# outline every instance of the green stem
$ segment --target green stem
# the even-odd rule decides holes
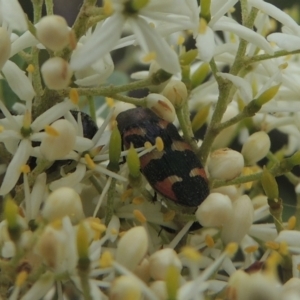
[[[33,5],[33,14],[34,24],[38,23],[38,22],[41,18],[42,14],[43,0],[31,0],[31,1]]]
[[[97,1],[98,0],[84,0],[84,1],[79,12],[75,21],[72,27],[73,30],[77,41],[78,40],[86,33],[86,32],[88,28],[87,25],[89,21],[90,16],[89,12],[90,12],[92,8],[94,8]],[[70,48],[66,47],[60,54],[61,57],[66,60],[70,60],[69,59],[71,55],[72,51]]]
[[[180,128],[182,129],[183,135],[186,141],[190,144],[194,151],[197,151],[198,149],[197,143],[195,142],[194,135],[192,128],[188,106],[188,105],[186,102],[181,108],[176,110],[177,117],[180,124]]]
[[[88,104],[89,102],[89,107],[90,115],[94,122],[95,121],[96,123],[96,111],[94,97],[89,96],[88,98],[87,96]]]
[[[276,58],[285,56],[289,55],[298,54],[300,53],[300,50],[289,51],[283,50],[279,50],[281,51],[276,51],[273,55],[265,54],[257,55],[250,58],[246,58],[244,59],[244,63],[245,67],[247,67],[252,64],[261,61]]]
[[[53,15],[53,0],[45,0],[46,12],[48,16],[51,15]]]
[[[107,193],[107,202],[105,220],[105,224],[108,225],[113,215],[114,211],[114,199],[116,182],[117,182],[115,178],[112,178],[110,186]]]
[[[119,100],[123,102],[133,104],[137,106],[141,106],[146,107],[146,98],[136,98],[130,97],[123,95],[119,94],[115,94],[110,97],[116,100]]]
[[[231,88],[233,87],[233,83],[229,81],[221,79],[217,74],[217,68],[215,63],[213,59],[211,60],[210,66],[217,82],[219,87],[219,96],[211,121],[209,125],[202,144],[198,154],[199,159],[205,164],[206,161],[215,138],[219,132],[216,128],[220,123],[226,109],[231,99],[229,96]],[[237,75],[244,66],[243,58],[245,55],[246,49],[248,42],[244,40],[240,40],[239,46],[235,60],[233,64],[229,73],[233,75]],[[245,27],[252,27],[257,14],[257,9],[252,9],[245,23]]]

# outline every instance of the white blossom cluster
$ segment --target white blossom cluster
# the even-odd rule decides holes
[[[200,0],[165,0],[103,0],[103,6],[98,7],[95,0],[84,0],[74,24],[70,28],[63,16],[53,15],[53,0],[32,1],[34,20],[29,21],[17,0],[0,0],[0,202],[2,206],[0,224],[0,299],[21,300],[47,299],[178,300],[226,299],[231,300],[265,299],[280,300],[300,300],[300,220],[297,208],[288,218],[281,212],[294,193],[300,199],[300,177],[292,170],[300,164],[300,93],[299,82],[300,26],[290,15],[264,0]],[[159,187],[155,192],[140,171],[143,167],[139,158],[154,151],[165,151],[161,138],[140,148],[123,149],[122,137],[115,120],[119,113],[135,106],[147,107],[167,122],[173,123],[201,161],[208,178],[210,193],[198,207],[187,208],[161,196]],[[272,140],[269,133],[275,129],[288,140],[275,152],[271,152]],[[283,191],[274,178],[283,174],[295,189]],[[120,49],[125,53],[123,61],[115,65],[111,53]],[[142,98],[131,97],[126,92],[147,89],[149,94]],[[182,180],[177,173],[164,184],[169,192],[174,182]],[[121,84],[115,80],[117,72],[132,78]],[[10,102],[7,89],[17,97],[17,103]],[[129,70],[138,65],[145,70],[131,74]],[[206,132],[200,139],[196,134],[204,127]],[[187,49],[187,41],[193,41],[194,49]],[[44,4],[47,16],[40,15]],[[237,21],[237,10],[242,17]]]

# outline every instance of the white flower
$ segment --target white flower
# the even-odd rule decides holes
[[[254,164],[266,156],[270,149],[271,143],[269,136],[266,132],[262,131],[260,131],[253,134],[247,139],[242,148],[241,152],[244,157],[247,166],[248,165],[252,165]]]
[[[71,65],[74,70],[85,68],[101,57],[105,55],[116,46],[121,36],[125,23],[128,22],[136,38],[137,42],[146,53],[153,53],[155,59],[162,68],[168,72],[174,74],[179,72],[180,68],[177,56],[164,39],[159,34],[156,29],[149,25],[150,19],[162,19],[166,22],[180,22],[181,18],[183,21],[182,29],[186,29],[187,24],[192,27],[191,21],[185,16],[182,17],[176,8],[175,1],[168,1],[168,3],[162,3],[159,1],[153,0],[133,13],[126,10],[126,4],[119,0],[114,0],[113,3],[115,12],[101,24],[97,26],[91,37],[82,48],[77,51],[71,58]],[[181,3],[180,6],[183,10],[190,9],[186,3]]]
[[[76,79],[74,83],[80,86],[96,86],[100,84],[105,82],[105,81],[112,73],[114,69],[114,64],[112,60],[111,56],[108,52],[104,57],[99,59],[89,67],[88,67],[84,69],[77,70],[74,75],[75,75]],[[75,52],[77,51],[79,50],[75,50]]]
[[[5,117],[4,119],[0,119],[0,125],[4,128],[0,134],[0,141],[3,142],[6,148],[14,157],[7,168],[0,190],[0,195],[4,195],[10,192],[16,183],[21,173],[21,167],[26,164],[30,156],[41,156],[40,152],[35,152],[31,145],[31,141],[40,141],[46,133],[40,133],[40,131],[44,129],[45,126],[61,117],[70,109],[75,107],[71,101],[66,101],[54,106],[38,117],[31,124],[31,101],[26,102],[29,109],[26,109],[23,116],[12,116],[2,102],[0,100],[0,108]]]
[[[123,235],[118,244],[116,256],[116,261],[118,262],[130,270],[134,270],[143,258],[147,252],[148,248],[148,238],[146,230],[142,226],[138,226],[132,228]]]
[[[25,15],[21,7],[21,6],[17,0],[1,0],[0,3],[0,23],[7,25],[11,30],[25,31],[27,28],[27,23]]]
[[[57,189],[49,195],[45,201],[42,211],[42,215],[46,220],[50,222],[68,215],[72,223],[77,223],[84,218],[84,214],[80,197],[74,190],[68,187],[63,187],[58,189]]]
[[[215,54],[216,47],[214,31],[219,31],[219,30],[236,34],[239,37],[251,43],[264,50],[266,53],[271,54],[273,53],[273,49],[265,39],[259,34],[250,29],[243,26],[238,23],[231,18],[230,18],[223,15],[228,12],[230,8],[234,6],[239,0],[221,1],[223,0],[216,0],[211,2],[211,20],[207,23],[203,18],[200,22],[199,30],[198,35],[196,38],[196,43],[199,53],[199,58],[208,63]]]
[[[38,39],[48,48],[53,51],[57,51],[61,50],[69,44],[69,37],[70,31],[67,24],[66,20],[62,17],[57,15],[52,15],[50,16],[46,16],[41,19],[37,28],[36,34]]]
[[[215,179],[230,180],[240,175],[244,166],[244,159],[241,153],[231,149],[227,148],[224,148],[213,151],[209,157],[208,165],[207,165],[210,177]]]

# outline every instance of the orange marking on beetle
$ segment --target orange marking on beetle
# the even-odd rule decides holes
[[[146,154],[140,157],[140,162],[142,167],[143,167],[150,163],[151,160],[156,159],[161,159],[164,154],[164,152],[163,151],[159,151],[155,149],[149,153]]]
[[[193,151],[192,150],[189,144],[183,141],[173,141],[172,146],[171,144],[171,149],[174,151],[182,151],[189,150]]]
[[[195,168],[191,170],[189,174],[190,178],[191,177],[199,176],[203,178],[207,181],[207,178],[206,173],[204,169],[205,168]]]
[[[164,181],[159,181],[154,184],[153,188],[158,191],[161,194],[169,199],[170,199],[177,202],[178,200],[177,196],[175,194],[173,191],[172,187],[175,182],[179,182],[183,179],[175,175],[172,175],[163,180]]]

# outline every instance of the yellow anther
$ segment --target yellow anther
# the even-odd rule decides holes
[[[289,254],[288,246],[286,242],[281,242],[279,245],[279,249],[278,251],[281,255],[286,256]]]
[[[4,130],[4,127],[0,125],[0,132],[1,134]]]
[[[297,270],[300,271],[300,264],[297,264]]]
[[[59,136],[59,132],[51,126],[49,125],[48,124],[45,128],[45,132],[49,135],[55,137]]]
[[[105,232],[106,230],[106,226],[104,224],[93,222],[91,222],[90,225],[92,229],[101,233]]]
[[[103,11],[104,11],[104,15],[109,16],[113,13],[113,7],[111,1],[112,0],[104,0]]]
[[[207,28],[207,22],[204,18],[200,18],[199,27],[198,31],[200,34],[204,34],[206,32]]]
[[[147,220],[143,213],[139,210],[134,210],[133,213],[134,217],[141,223],[145,223]]]
[[[91,227],[94,231],[94,235],[93,239],[95,240],[99,240],[102,235],[103,231],[104,233],[106,229],[106,226],[96,221],[91,221],[90,224]]]
[[[181,252],[186,258],[195,262],[199,262],[200,258],[201,260],[201,255],[199,251],[198,251],[194,248],[190,246],[186,246],[182,248]]]
[[[225,251],[229,256],[233,256],[236,252],[238,249],[238,244],[236,243],[230,243],[226,246]]]
[[[173,220],[176,214],[177,213],[173,210],[171,210],[167,211],[167,212],[163,214],[163,219],[165,222],[169,222]]]
[[[133,189],[128,189],[122,193],[121,196],[121,201],[124,202],[130,197],[131,197],[133,193]]]
[[[33,64],[29,64],[26,69],[27,72],[29,73],[33,73],[35,70],[35,68]]]
[[[153,145],[148,141],[147,140],[144,144],[144,147],[147,149],[151,148]]]
[[[180,35],[177,40],[177,44],[180,45],[182,45],[184,43],[185,39],[184,37]]]
[[[215,244],[214,240],[211,235],[207,234],[205,237],[205,244],[208,246],[206,247],[213,248]]]
[[[295,216],[293,216],[289,218],[287,226],[287,230],[293,230],[295,228],[297,220]]]
[[[145,63],[148,63],[156,59],[156,54],[155,52],[151,52],[147,54],[143,57],[142,61]]]
[[[122,231],[120,232],[119,232],[118,236],[119,234],[119,238],[120,238],[125,235],[126,231]]]
[[[235,7],[231,7],[228,11],[230,13],[234,13],[236,11]]]
[[[105,98],[107,106],[111,108],[114,107],[115,103],[114,104],[114,99],[109,97],[107,97]]]
[[[113,227],[110,231],[111,235],[117,235],[118,234],[118,230],[117,230],[114,228]]]
[[[253,246],[249,246],[244,249],[245,252],[251,254],[249,253],[253,253],[258,250],[259,247],[256,245],[251,245]]]
[[[112,254],[108,251],[105,251],[101,256],[99,262],[100,267],[102,268],[106,268],[111,267],[113,262],[113,258]]]
[[[266,263],[266,269],[267,271],[271,271],[275,269],[278,265],[281,262],[282,258],[278,252],[274,252],[267,258]]]
[[[286,61],[285,63],[283,63],[279,65],[279,69],[283,70],[287,68],[289,65]]]
[[[21,166],[20,170],[22,174],[23,173],[28,174],[30,172],[30,168],[29,165],[26,164],[26,165]]]
[[[52,221],[50,225],[52,225],[50,226],[57,230],[60,230],[62,227],[62,221],[61,219],[57,219],[53,221]]]
[[[69,93],[69,97],[72,103],[76,105],[79,103],[79,97],[78,90],[75,88],[71,88]]]
[[[141,196],[136,196],[138,197],[134,197],[132,201],[133,204],[138,205],[143,203],[144,202],[144,198]]]
[[[85,158],[86,163],[89,168],[89,169],[93,170],[95,167],[96,166],[94,162],[90,156],[89,154],[85,154],[84,158]]]
[[[156,137],[156,138],[155,142],[156,141],[155,145],[158,151],[160,151],[160,152],[164,150],[164,143],[161,137]]]
[[[278,243],[274,241],[267,241],[265,244],[265,246],[273,250],[278,250],[279,248],[279,243]]]
[[[21,287],[23,285],[27,278],[28,277],[28,273],[25,271],[21,271],[17,276],[15,283],[15,284],[17,287]]]

